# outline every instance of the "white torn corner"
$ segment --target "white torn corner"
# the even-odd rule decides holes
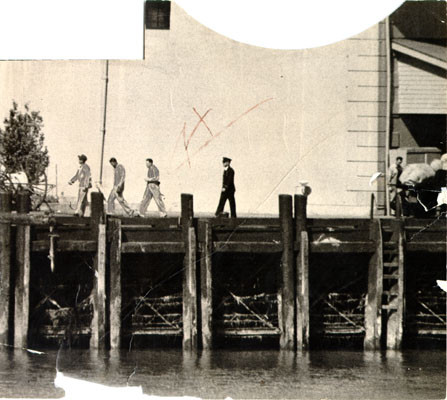
[[[443,291],[447,292],[447,281],[445,280],[436,280],[437,284]]]
[[[369,181],[369,186],[373,186],[372,185],[381,175],[382,177],[382,172],[378,172],[374,173],[371,177]]]
[[[147,395],[144,394],[141,386],[113,387],[69,377],[64,375],[61,371],[57,371],[54,383],[56,388],[62,388],[65,392],[65,399],[96,399],[109,398],[116,399],[120,398],[143,399],[148,399],[161,400],[166,397]],[[183,397],[170,397],[170,399],[195,400],[200,398],[185,396]]]

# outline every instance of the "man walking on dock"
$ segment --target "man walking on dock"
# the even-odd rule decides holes
[[[91,176],[90,167],[86,164],[87,158],[84,154],[78,155],[78,158],[80,167],[76,173],[73,177],[68,183],[71,185],[77,181],[79,181],[79,186],[77,204],[75,212],[75,216],[84,216],[85,211],[87,204],[87,198],[88,190],[92,187],[91,180]]]
[[[223,212],[225,205],[226,201],[228,200],[230,204],[231,217],[236,219],[236,206],[234,194],[235,194],[234,176],[235,174],[234,170],[230,167],[231,159],[223,156],[223,165],[224,169],[223,178],[223,183],[219,203],[215,215],[218,216]]]
[[[156,203],[159,210],[161,218],[167,216],[166,210],[159,187],[160,185],[160,180],[159,171],[157,167],[153,164],[153,160],[149,157],[146,161],[146,165],[148,169],[147,176],[145,180],[147,183],[143,198],[140,204],[139,211],[140,215],[143,217],[150,203],[153,197]]]
[[[114,214],[114,208],[115,199],[117,200],[127,215],[132,216],[134,212],[124,198],[123,194],[125,183],[125,167],[117,162],[116,158],[112,157],[109,161],[114,169],[114,183],[113,188],[108,198],[107,203],[108,214]]]

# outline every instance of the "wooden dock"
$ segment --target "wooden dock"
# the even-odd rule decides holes
[[[193,195],[182,194],[180,218],[133,218],[105,215],[102,194],[91,193],[91,218],[30,213],[26,194],[18,196],[16,213],[11,211],[11,196],[0,193],[0,343],[21,347],[51,339],[98,348],[120,348],[136,338],[171,337],[180,341],[185,350],[209,349],[232,339],[276,340],[280,349],[301,350],[317,347],[326,340],[339,339],[362,341],[364,350],[399,349],[411,338],[427,337],[443,340],[446,333],[445,293],[436,287],[436,279],[445,279],[446,219],[382,218],[356,219],[307,218],[305,196],[279,195],[279,218],[194,218]]]

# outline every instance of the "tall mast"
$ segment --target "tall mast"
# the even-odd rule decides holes
[[[108,78],[109,64],[109,60],[106,60],[105,81],[104,103],[103,121],[102,136],[101,156],[100,171],[99,183],[102,184],[103,169],[104,153],[105,138],[106,130],[106,120],[107,106],[108,84],[109,76]]]

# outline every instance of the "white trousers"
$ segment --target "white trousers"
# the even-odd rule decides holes
[[[163,200],[162,201],[160,190],[158,185],[154,183],[148,183],[145,190],[143,198],[140,204],[139,211],[141,215],[144,215],[153,197],[160,212],[161,216],[166,216],[166,209]]]

